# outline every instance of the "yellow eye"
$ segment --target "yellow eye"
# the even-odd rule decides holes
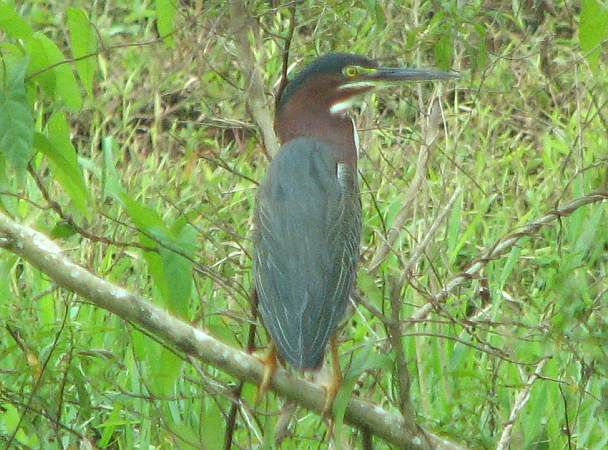
[[[359,72],[358,68],[355,66],[346,66],[343,70],[343,74],[346,76],[350,78],[355,77]]]

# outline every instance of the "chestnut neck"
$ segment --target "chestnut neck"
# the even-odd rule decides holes
[[[335,96],[323,95],[328,89],[327,80],[319,80],[311,80],[299,89],[278,109],[275,119],[275,130],[282,145],[296,138],[303,137],[309,137],[319,139],[327,142],[332,150],[337,161],[357,167],[357,151],[353,121],[346,115],[330,113],[330,108],[333,103],[342,99]]]

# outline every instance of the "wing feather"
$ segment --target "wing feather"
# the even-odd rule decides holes
[[[274,159],[268,174],[259,191],[255,217],[256,224],[254,264],[254,276],[259,298],[262,318],[274,341],[281,356],[297,369],[311,369],[320,366],[328,342],[343,316],[354,281],[356,264],[358,257],[361,220],[356,174],[355,169],[337,162],[330,149],[324,142],[306,138],[298,138],[285,145]]]

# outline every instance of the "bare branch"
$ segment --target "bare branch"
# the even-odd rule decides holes
[[[231,0],[231,21],[230,26],[234,41],[238,65],[246,80],[245,99],[251,116],[261,131],[266,155],[270,158],[279,151],[279,142],[274,132],[272,115],[265,95],[262,71],[251,47],[249,36],[255,37],[256,33],[245,7],[245,2],[238,0]]]
[[[451,210],[456,200],[461,195],[462,190],[458,187],[452,195],[447,204],[432,224],[422,241],[415,248],[402,273],[402,281],[408,278],[416,265],[423,255],[426,248],[435,234],[439,227],[445,220],[448,214]]]
[[[423,138],[423,142],[420,149],[415,175],[404,197],[404,204],[398,213],[384,243],[375,253],[369,266],[368,272],[373,275],[390,252],[394,243],[398,238],[404,225],[411,213],[411,206],[417,194],[420,190],[423,182],[426,177],[428,162],[438,134],[438,129],[441,119],[441,112],[438,98],[431,102],[428,116],[422,132]]]
[[[435,305],[444,301],[450,293],[460,286],[464,285],[467,281],[476,277],[479,273],[490,261],[494,260],[507,253],[520,239],[534,235],[539,229],[562,217],[568,216],[579,208],[588,204],[604,201],[608,199],[608,191],[599,191],[573,200],[561,207],[548,212],[544,216],[537,220],[524,225],[520,230],[504,236],[497,241],[464,271],[457,275],[449,281],[441,291],[431,297],[429,301],[415,312],[409,319],[410,324],[414,324],[425,319],[433,309]]]
[[[498,444],[496,450],[508,450],[510,447],[512,428],[519,415],[529,400],[532,387],[536,380],[540,378],[544,367],[550,358],[546,357],[539,362],[534,372],[528,379],[522,391],[518,395],[502,434]]]
[[[402,288],[409,277],[411,272],[422,256],[428,244],[446,218],[454,203],[461,193],[461,189],[457,189],[452,196],[446,206],[441,212],[431,226],[426,235],[413,252],[402,274],[393,286],[391,296],[391,317],[387,325],[387,331],[395,356],[400,410],[405,420],[406,425],[414,435],[418,432],[415,422],[415,417],[410,396],[410,379],[407,361],[401,340],[402,336],[400,315],[401,309],[401,300],[400,295]]]
[[[67,258],[57,244],[39,232],[15,222],[0,211],[0,241],[3,248],[21,257],[43,272],[59,285],[83,297],[97,306],[107,310],[141,327],[174,347],[215,367],[239,379],[254,383],[261,382],[263,371],[262,363],[251,355],[222,343],[205,332],[173,316],[141,296],[100,278]],[[416,450],[429,449],[426,441],[408,433],[400,416],[392,414],[378,406],[356,399],[351,399],[345,413],[344,421],[360,429],[366,429],[398,447]],[[310,410],[321,413],[325,399],[324,389],[308,381],[291,375],[284,369],[278,369],[272,379],[272,389],[280,396]],[[458,450],[466,448],[426,431],[427,437],[434,449]]]

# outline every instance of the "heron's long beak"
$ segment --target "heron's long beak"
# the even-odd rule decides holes
[[[388,86],[399,82],[416,81],[443,80],[458,79],[459,75],[453,72],[446,72],[427,69],[403,68],[380,67],[378,68],[368,68],[351,81],[346,82],[338,88],[341,90],[356,89],[363,89],[363,93],[367,89]]]
[[[390,82],[411,81],[444,80],[455,79],[459,77],[457,73],[437,71],[428,69],[402,68],[380,67],[364,75],[364,78],[372,82]]]

